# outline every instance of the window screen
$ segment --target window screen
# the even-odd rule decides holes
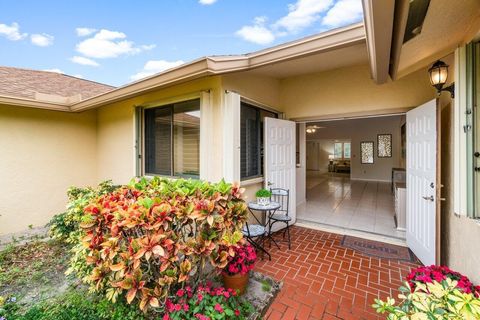
[[[199,178],[200,156],[200,100],[197,99],[155,108],[145,109],[145,173],[152,175],[161,175],[194,178]]]
[[[275,118],[278,116],[275,113],[267,111],[246,103],[242,101],[241,106],[241,116],[240,123],[241,135],[240,140],[241,144],[240,148],[241,178],[243,180],[251,178],[263,176],[263,121],[265,117],[271,117]]]

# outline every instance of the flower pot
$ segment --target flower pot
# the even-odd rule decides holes
[[[257,197],[257,202],[259,205],[263,205],[265,206],[269,204],[270,202],[270,198],[268,197]]]
[[[249,279],[249,275],[248,273],[244,275],[241,274],[229,275],[222,274],[223,282],[225,288],[229,288],[235,290],[240,294],[238,295],[243,295],[248,284]]]

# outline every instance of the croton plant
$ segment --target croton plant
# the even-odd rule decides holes
[[[234,254],[233,247],[244,242],[240,230],[248,216],[245,203],[242,199],[243,190],[239,186],[222,182],[215,184],[200,181],[154,178],[150,180],[145,179],[135,180],[128,185],[119,187],[113,191],[99,196],[91,200],[85,208],[80,226],[83,231],[81,239],[83,247],[76,250],[74,261],[85,259],[87,268],[80,263],[73,265],[73,270],[82,275],[84,280],[90,284],[93,290],[105,292],[108,298],[114,301],[121,295],[125,295],[127,303],[137,303],[142,310],[150,308],[165,308],[165,303],[172,294],[182,288],[199,282],[206,265],[210,264],[214,268],[223,268],[227,265],[228,257]]]

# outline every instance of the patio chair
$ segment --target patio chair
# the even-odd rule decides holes
[[[288,237],[288,246],[291,250],[291,240],[289,226],[292,219],[289,215],[289,190],[281,188],[270,188],[272,195],[271,200],[279,203],[281,206],[276,212],[276,213],[270,216],[269,227],[269,233],[271,230],[273,225],[278,222],[282,222],[286,224],[286,227],[283,234],[283,239],[287,233]]]
[[[261,224],[257,217],[254,214],[253,216],[258,224],[249,224],[247,221],[242,229],[242,233],[246,238],[249,243],[258,251],[259,250],[267,254],[271,261],[271,256],[269,252],[260,244],[263,242],[267,231],[265,226]]]

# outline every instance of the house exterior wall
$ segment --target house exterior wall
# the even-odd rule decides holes
[[[282,111],[280,107],[281,103],[280,98],[280,80],[269,77],[262,76],[246,72],[234,73],[222,76],[222,87],[226,90],[232,90],[244,97],[266,105],[278,111]]]
[[[442,93],[439,102],[441,117],[441,182],[444,186],[441,192],[446,201],[441,201],[441,262],[455,270],[466,275],[476,284],[480,284],[480,256],[478,253],[478,245],[480,242],[480,223],[465,216],[465,212],[455,212],[455,194],[460,191],[455,189],[454,183],[455,177],[455,158],[457,149],[455,145],[454,131],[459,129],[454,126],[460,124],[455,119],[456,109],[460,107],[458,103],[450,98],[449,93]],[[458,75],[455,69],[459,68],[456,62],[445,60],[450,66],[449,73]],[[455,86],[463,86],[465,82],[455,78]],[[465,94],[466,90],[459,88],[460,95]]]
[[[202,92],[208,92],[208,98],[203,97],[204,102],[209,99],[208,105],[202,106],[201,115],[201,171],[202,179],[217,181],[222,178],[222,159],[218,155],[222,147],[222,134],[220,83],[218,77],[210,77],[159,90],[105,106],[98,109],[97,133],[98,143],[97,147],[98,159],[98,181],[111,179],[116,183],[126,183],[136,174],[135,123],[135,106],[158,106],[178,101],[196,98],[202,98]]]
[[[390,82],[382,85],[376,85],[370,77],[368,65],[358,65],[315,74],[304,75],[280,80],[280,107],[286,114],[287,118],[294,119],[336,116],[343,114],[365,114],[388,110],[392,112],[402,109],[415,107],[435,98],[435,93],[429,81],[427,70],[420,70],[394,82]]]
[[[29,229],[29,226],[38,227],[45,225],[53,215],[63,211],[67,200],[66,191],[71,186],[84,186],[96,184],[96,159],[97,155],[96,142],[96,110],[79,113],[69,113],[11,106],[0,105],[0,191],[0,235],[10,234]]]

